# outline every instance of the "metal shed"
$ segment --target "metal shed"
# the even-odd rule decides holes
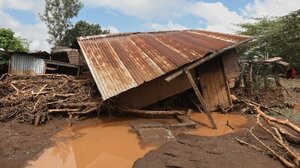
[[[51,59],[52,55],[46,52],[36,52],[32,53],[20,52],[12,52],[14,53],[10,53],[10,56],[8,72],[13,75],[28,75],[30,76],[43,74],[50,73],[60,73],[72,75],[76,75],[78,76],[80,71],[80,67],[79,65],[71,64],[67,62],[66,62],[59,61]]]

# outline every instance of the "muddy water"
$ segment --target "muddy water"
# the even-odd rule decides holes
[[[212,115],[216,124],[218,129],[213,129],[206,115],[202,113],[192,113],[191,117],[195,122],[199,123],[200,127],[196,130],[188,132],[190,134],[202,136],[219,136],[239,131],[248,123],[248,119],[241,115],[235,114],[227,114],[213,113]],[[233,129],[231,128],[227,125],[227,120],[229,124]]]
[[[120,121],[113,121],[89,120],[90,125],[81,127],[76,125],[72,128],[68,128],[57,135],[54,139],[56,141],[56,145],[52,148],[46,150],[37,161],[28,162],[32,165],[27,168],[41,168],[39,167],[48,168],[58,167],[61,168],[95,168],[99,167],[116,168],[126,168],[132,167],[134,161],[156,147],[142,147],[139,145],[139,141],[136,134],[130,131],[131,127],[130,127],[134,122],[130,120]]]
[[[131,131],[131,125],[136,124],[156,123],[167,124],[177,122],[174,120],[164,120],[122,119],[106,120],[108,119],[95,119],[77,123],[72,128],[67,128],[63,131],[57,134],[53,139],[56,142],[54,147],[45,150],[41,156],[35,161],[29,161],[27,168],[51,168],[55,167],[64,168],[96,168],[100,167],[107,168],[130,168],[137,159],[144,156],[149,151],[158,147],[157,145],[149,146],[142,146],[138,139],[137,135]],[[239,115],[234,115],[230,114],[224,115],[215,113],[213,116],[219,129],[214,131],[211,127],[206,115],[197,113],[192,113],[192,119],[200,124],[199,129],[187,133],[203,136],[218,136],[237,131],[244,125],[247,124],[247,119]],[[229,121],[230,125],[236,129],[233,130],[225,125]]]

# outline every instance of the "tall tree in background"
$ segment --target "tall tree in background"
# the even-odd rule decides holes
[[[244,57],[247,59],[252,59],[255,57],[259,58],[263,58],[269,54],[269,57],[276,56],[280,56],[286,61],[290,63],[294,66],[300,71],[300,10],[291,13],[285,16],[281,17],[271,17],[257,18],[257,22],[253,23],[241,24],[240,26],[244,30],[237,33],[243,35],[255,36],[256,39],[242,48],[244,52]]]
[[[83,6],[83,4],[78,0],[45,0],[45,9],[43,14],[40,14],[40,19],[45,23],[48,28],[48,32],[50,36],[49,42],[54,46],[58,46],[62,45],[63,39],[68,28],[70,28],[72,25],[70,20],[74,17],[76,17]]]
[[[0,28],[0,69],[0,73],[3,73],[7,71],[7,67],[9,58],[9,52],[28,52],[28,46],[29,46],[26,40],[16,37],[14,33],[11,29],[8,29]]]
[[[84,21],[80,20],[82,21],[77,22],[74,27],[67,30],[64,37],[62,42],[63,46],[68,47],[70,47],[74,41],[75,41],[77,37],[84,36],[94,35],[107,34],[111,32],[108,30],[102,30],[100,25],[98,24],[89,24],[88,22]]]

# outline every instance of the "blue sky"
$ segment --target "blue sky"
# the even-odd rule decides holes
[[[74,23],[80,20],[84,20],[93,23],[98,23],[105,29],[109,29],[112,33],[121,32],[148,31],[169,30],[194,29],[201,29],[229,33],[233,33],[239,29],[236,24],[254,21],[250,18],[261,17],[266,15],[275,16],[281,16],[295,10],[300,9],[300,0],[81,0],[85,4],[77,17],[72,20]],[[15,31],[18,36],[25,38],[29,41],[31,50],[49,50],[50,47],[47,41],[48,36],[46,26],[38,19],[38,13],[42,12],[44,7],[44,0],[0,0],[0,27],[9,28]]]

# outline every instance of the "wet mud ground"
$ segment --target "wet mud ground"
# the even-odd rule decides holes
[[[213,136],[209,137],[184,134],[178,134],[176,142],[169,142],[160,147],[159,149],[150,151],[144,157],[137,160],[134,164],[133,168],[165,168],[167,167],[178,168],[247,168],[253,167],[254,168],[284,168],[284,166],[276,159],[255,150],[239,144],[234,138],[237,138],[256,145],[258,145],[246,129],[238,132],[220,136]],[[275,148],[272,137],[270,137],[257,128],[254,132],[257,136],[263,140],[274,149]],[[253,121],[245,127],[251,128],[254,123],[254,119],[249,119]]]
[[[3,143],[1,145],[1,155],[0,164],[6,167],[26,167],[30,168],[41,167],[45,168],[50,167],[73,168],[91,168],[95,167],[112,168],[127,168],[132,167],[137,159],[142,157],[150,151],[156,149],[160,146],[165,144],[167,141],[156,141],[152,143],[147,142],[146,144],[141,141],[136,133],[132,131],[132,125],[137,124],[153,123],[168,124],[178,122],[174,119],[146,119],[120,118],[112,119],[102,118],[100,119],[93,119],[77,122],[70,128],[66,127],[68,123],[64,120],[54,120],[45,126],[39,127],[34,127],[27,125],[16,123],[6,123],[1,125],[1,132],[6,132],[0,135]],[[205,114],[194,113],[191,118],[200,124],[196,130],[185,132],[191,135],[210,136],[220,136],[225,134],[243,131],[249,120],[241,115],[231,114],[226,115],[215,113],[212,115],[216,118],[219,129],[215,130],[212,129]],[[233,130],[225,124],[229,121],[230,125],[236,129]],[[181,132],[172,131],[175,136]]]
[[[39,127],[17,123],[13,121],[5,123],[0,123],[0,167],[8,168],[29,167],[59,167],[76,168],[111,167],[115,168],[122,167],[173,167],[275,167],[284,167],[278,160],[241,145],[234,140],[237,137],[251,143],[255,143],[251,137],[249,137],[248,129],[255,125],[254,116],[244,116],[232,114],[226,115],[215,113],[214,117],[217,122],[219,130],[213,130],[210,125],[205,115],[201,114],[193,113],[192,119],[199,123],[199,127],[195,130],[187,132],[173,132],[176,137],[176,141],[170,142],[161,142],[150,144],[146,144],[140,141],[136,133],[131,130],[131,125],[148,122],[158,122],[162,124],[174,123],[174,120],[157,120],[125,118],[118,118],[111,120],[105,118],[99,119],[91,119],[74,123],[74,126],[68,129],[66,120],[62,119],[54,119],[46,125]],[[263,131],[256,130],[255,132],[259,137],[272,144],[272,139],[265,135]],[[227,120],[234,130],[227,126]],[[298,79],[294,85],[299,87]],[[299,96],[299,93],[293,93]]]

